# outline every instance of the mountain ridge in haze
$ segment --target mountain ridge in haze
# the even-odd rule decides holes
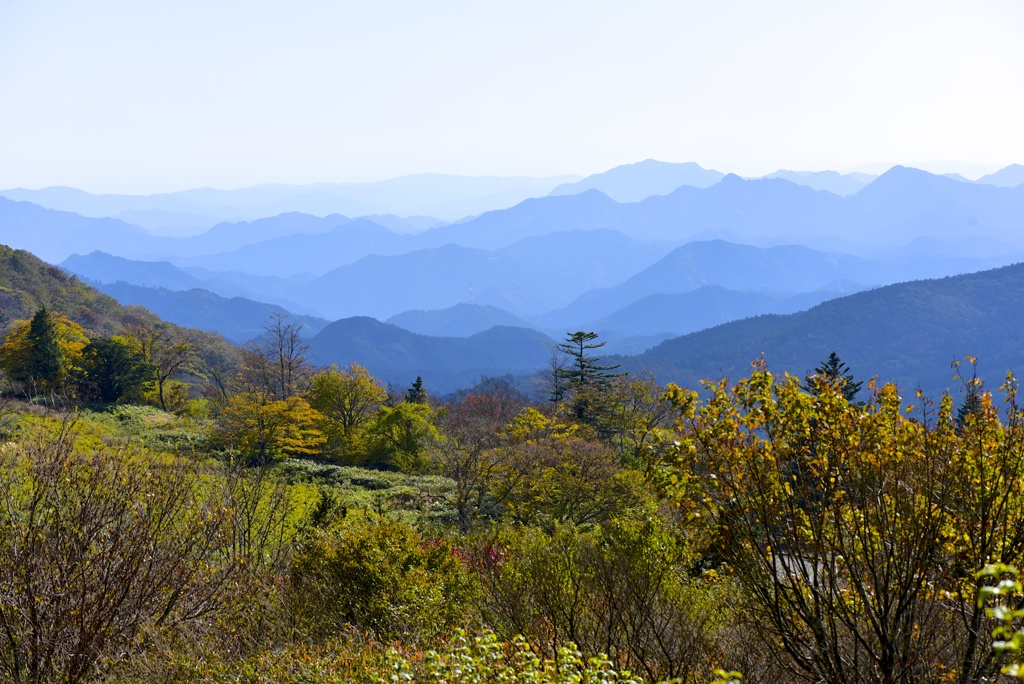
[[[1024,263],[974,273],[895,284],[833,299],[802,312],[786,315],[767,315],[736,321],[667,341],[638,356],[617,358],[627,369],[648,369],[662,382],[671,381],[695,387],[700,380],[727,377],[734,380],[748,375],[750,364],[763,355],[773,373],[787,372],[803,376],[831,353],[836,350],[860,380],[877,376],[880,382],[896,381],[908,399],[919,385],[931,399],[946,391],[959,391],[963,385],[954,380],[950,363],[970,355],[978,358],[980,373],[994,388],[1010,369],[1024,369],[1024,349],[1018,343],[1024,333],[1024,321],[1019,314],[1024,302]]]
[[[594,174],[576,182],[561,185],[553,189],[547,196],[573,195],[588,190],[597,190],[620,203],[637,202],[654,195],[665,195],[684,185],[705,188],[717,183],[726,174],[713,170],[705,169],[695,162],[671,163],[648,159],[635,163],[618,166],[601,173]]]

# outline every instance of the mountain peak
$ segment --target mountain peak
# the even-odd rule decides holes
[[[1016,164],[1011,164],[993,173],[979,178],[976,182],[980,184],[994,185],[1000,187],[1014,187],[1018,185],[1024,184],[1024,165]]]
[[[617,202],[622,203],[638,202],[655,195],[666,195],[683,185],[704,188],[716,184],[723,175],[717,171],[705,169],[695,162],[677,163],[664,162],[652,159],[648,159],[636,163],[618,166],[602,173],[595,174],[577,182],[559,186],[550,192],[548,196],[577,194],[589,189],[600,190]]]

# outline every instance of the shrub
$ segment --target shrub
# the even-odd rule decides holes
[[[337,526],[326,530],[309,530],[294,555],[291,567],[290,598],[299,626],[313,637],[322,639],[338,634],[349,624],[368,630],[381,639],[402,639],[416,641],[436,636],[463,622],[472,589],[470,578],[448,540],[424,540],[412,527],[396,521],[349,517]]]

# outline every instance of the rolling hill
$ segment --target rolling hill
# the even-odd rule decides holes
[[[429,392],[444,393],[474,384],[481,376],[524,375],[543,368],[550,358],[551,339],[534,330],[499,326],[468,337],[436,337],[421,335],[366,317],[352,317],[331,323],[309,340],[311,360],[318,364],[346,366],[354,362],[364,366],[375,376],[400,387],[421,376]]]
[[[385,322],[422,335],[449,337],[467,337],[497,326],[529,328],[530,324],[518,316],[493,306],[465,303],[461,303],[444,309],[430,310],[414,310],[406,311],[388,318]]]

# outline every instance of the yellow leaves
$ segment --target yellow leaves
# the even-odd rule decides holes
[[[302,398],[292,397],[286,400],[275,400],[259,392],[250,392],[232,397],[222,412],[221,423],[222,434],[234,443],[238,449],[250,455],[275,458],[288,454],[316,454],[325,440],[316,425],[323,417]]]
[[[506,432],[513,442],[528,444],[535,443],[536,440],[550,437],[557,440],[564,440],[572,438],[579,431],[579,426],[574,424],[568,425],[547,417],[531,406],[515,417],[507,427]]]

